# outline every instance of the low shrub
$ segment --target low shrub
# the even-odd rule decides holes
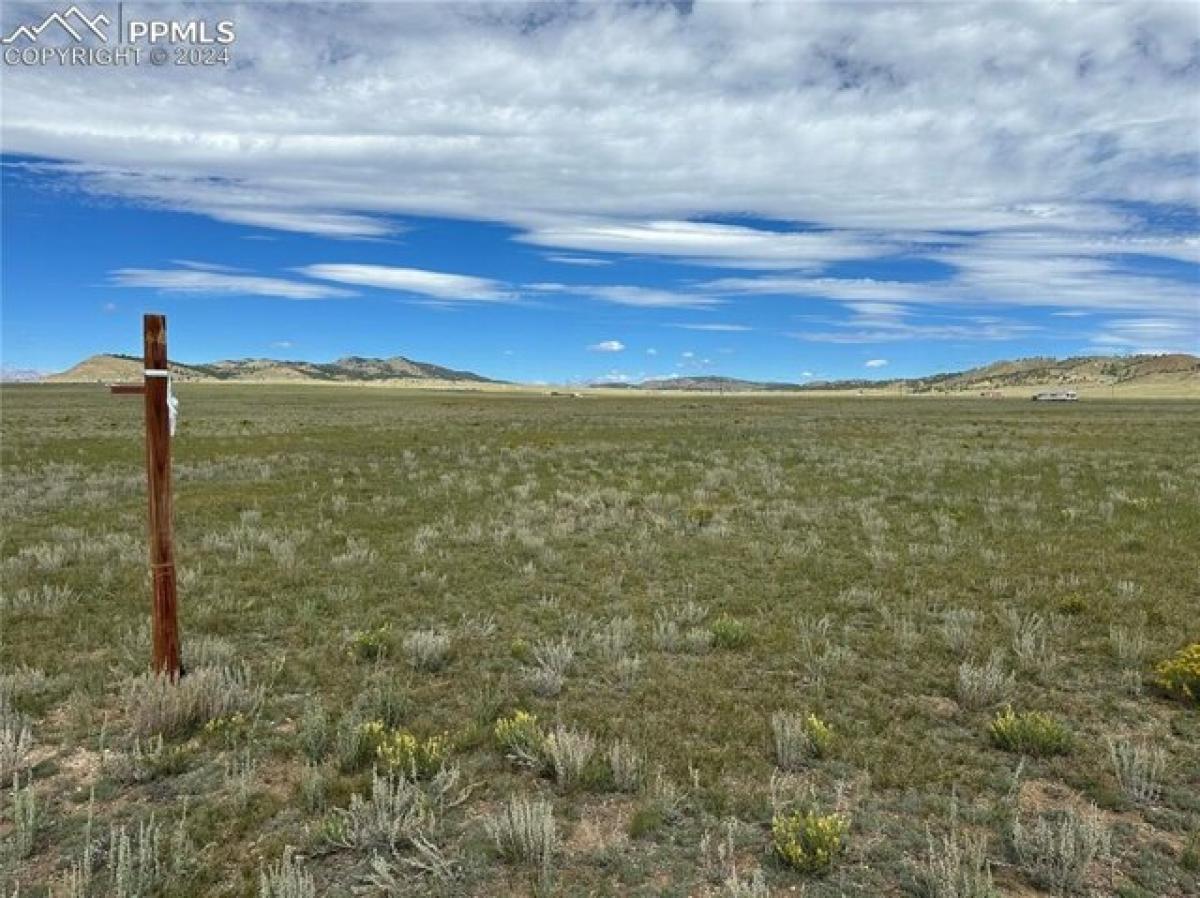
[[[544,753],[552,769],[555,781],[561,788],[568,789],[579,782],[596,751],[596,740],[588,733],[559,724],[544,740]]]
[[[500,810],[485,820],[485,829],[500,856],[509,862],[527,865],[539,871],[543,884],[548,886],[553,872],[553,858],[557,843],[556,827],[552,807],[546,800],[512,797]]]
[[[993,882],[990,862],[987,856],[987,836],[982,834],[974,835],[962,831],[957,819],[957,804],[955,804],[949,833],[938,840],[931,833],[927,833],[928,845],[925,864],[917,872],[917,881],[921,898],[999,898]]]
[[[424,629],[412,632],[404,639],[403,646],[405,654],[411,667],[416,670],[426,672],[435,672],[444,668],[449,661],[450,653],[450,637],[444,630]]]
[[[260,873],[258,898],[316,898],[317,892],[313,877],[305,871],[295,859],[293,849],[289,846],[284,849],[281,859],[276,865],[269,865]]]
[[[772,839],[775,852],[787,865],[802,872],[815,873],[827,871],[844,851],[849,830],[849,821],[841,814],[822,814],[815,811],[776,814],[772,822]]]
[[[823,757],[828,754],[833,742],[834,735],[831,727],[814,714],[810,713],[805,716],[789,712],[779,711],[772,714],[771,723],[777,765],[784,770],[798,770],[809,760]]]
[[[1154,684],[1166,694],[1184,701],[1200,703],[1200,643],[1194,643],[1181,649],[1173,656],[1160,662],[1154,669]]]
[[[996,703],[1011,691],[1015,677],[1010,673],[1006,673],[1002,664],[1000,653],[995,652],[984,665],[976,665],[966,660],[958,667],[957,696],[960,705],[968,709],[980,709]]]
[[[445,734],[432,736],[422,740],[408,732],[399,730],[385,731],[379,735],[376,753],[383,766],[389,771],[417,779],[425,779],[431,777],[445,765],[449,751],[449,740]]]
[[[747,624],[728,615],[723,614],[710,624],[710,628],[715,646],[724,649],[737,649],[749,643],[750,632]]]
[[[230,717],[240,712],[251,716],[262,700],[262,689],[251,686],[248,671],[245,667],[202,667],[194,670],[174,683],[167,677],[147,673],[133,679],[126,685],[123,696],[133,733],[137,736],[162,735],[169,738],[188,734],[219,718]]]
[[[1108,742],[1114,774],[1122,790],[1130,800],[1140,803],[1150,803],[1157,800],[1161,792],[1161,781],[1166,765],[1166,753],[1160,747],[1147,743],[1139,743],[1127,738],[1110,738]]]
[[[518,709],[511,717],[497,719],[494,729],[494,735],[498,744],[508,758],[517,764],[535,769],[543,767],[546,762],[546,737],[539,725],[536,715]]]
[[[1045,756],[1065,754],[1071,750],[1071,734],[1063,725],[1049,715],[1035,711],[1016,713],[1009,705],[994,718],[989,727],[989,735],[996,746],[1006,751],[1036,756]]]
[[[372,661],[379,660],[387,656],[391,648],[391,639],[390,626],[383,625],[372,629],[359,630],[350,634],[347,647],[347,653],[352,659],[360,661]]]
[[[0,697],[0,783],[6,782],[22,770],[33,747],[33,739],[31,730],[24,716],[13,710]]]
[[[1039,814],[1030,825],[1018,815],[1013,822],[1011,836],[1013,850],[1019,865],[1035,884],[1053,889],[1060,893],[1077,891],[1083,886],[1092,862],[1107,851],[1110,837],[1099,811],[1093,808],[1081,812],[1073,809]]]

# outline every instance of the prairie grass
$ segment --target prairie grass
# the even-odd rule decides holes
[[[117,895],[117,875],[151,895],[232,898],[270,887],[323,895],[548,896],[804,895],[808,898],[909,894],[926,873],[947,898],[1000,893],[1034,890],[1174,898],[1200,893],[1194,775],[1200,764],[1196,711],[1195,545],[1200,544],[1200,414],[1194,401],[1090,400],[1067,407],[949,397],[599,396],[568,401],[526,393],[181,384],[187,415],[172,449],[185,678],[176,686],[150,678],[141,410],[89,386],[1,387],[0,766],[4,766],[0,888],[36,898]],[[777,850],[771,822],[807,812],[850,820],[829,865],[806,873]],[[1007,703],[1070,728],[1070,752],[1058,754],[1039,726],[989,732]],[[37,816],[27,857],[9,851],[12,772]],[[1032,775],[1013,839],[1008,771],[1023,760]],[[716,867],[701,857],[702,836],[728,829],[735,843]],[[802,736],[810,709],[835,733],[820,757]],[[772,715],[799,712],[780,752]],[[428,739],[445,739],[438,762],[417,759]],[[515,795],[535,809],[499,824]],[[961,804],[953,832],[946,823],[950,790]],[[801,823],[780,844],[806,845]],[[1103,807],[1099,829],[1083,809]]]

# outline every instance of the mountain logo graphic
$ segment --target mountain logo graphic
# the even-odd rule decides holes
[[[57,25],[63,30],[76,42],[82,42],[88,30],[103,42],[108,43],[108,36],[103,29],[111,24],[111,20],[102,13],[90,18],[80,11],[77,6],[72,5],[65,12],[53,12],[37,25],[21,25],[10,34],[2,39],[3,44],[12,44],[23,36],[28,42],[36,43],[44,31],[52,25]]]

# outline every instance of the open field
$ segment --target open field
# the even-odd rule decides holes
[[[1200,639],[1200,403],[1146,399],[1039,405],[1023,400],[595,395],[578,401],[520,394],[182,385],[182,426],[175,444],[176,530],[187,675],[178,689],[149,681],[141,402],[79,385],[3,389],[3,550],[0,559],[0,768],[21,785],[5,790],[0,825],[0,895],[25,895],[285,895],[646,896],[988,896],[972,856],[987,856],[998,895],[1186,896],[1200,891],[1200,713],[1154,685],[1154,665]],[[771,844],[799,810],[827,823],[830,864],[801,837],[790,867]]]

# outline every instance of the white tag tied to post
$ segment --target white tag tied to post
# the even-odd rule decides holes
[[[144,377],[159,377],[167,379],[167,401],[169,422],[169,435],[174,437],[177,425],[179,406],[179,402],[173,391],[173,380],[169,369],[144,369]]]

